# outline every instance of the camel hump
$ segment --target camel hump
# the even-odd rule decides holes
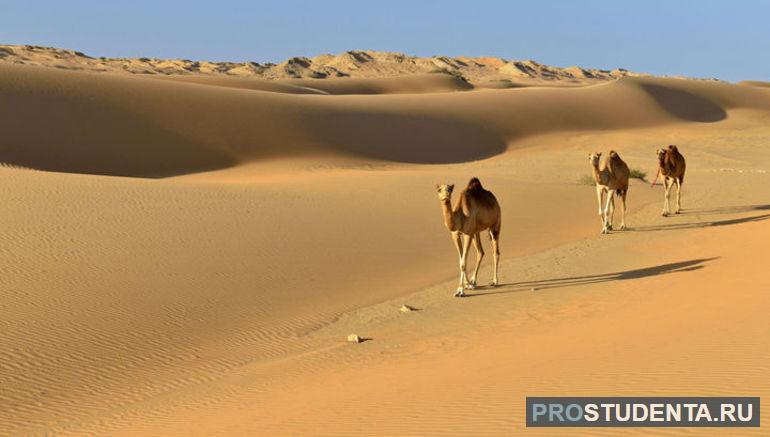
[[[473,191],[478,190],[483,188],[481,183],[479,179],[476,177],[472,177],[474,178],[471,178],[467,186],[467,190],[469,191]]]
[[[618,153],[613,150],[612,149],[609,153],[608,160],[607,158],[608,165],[614,168],[625,166],[625,163],[621,158]]]
[[[677,159],[683,159],[683,158],[676,145],[669,145],[668,149],[670,154]]]

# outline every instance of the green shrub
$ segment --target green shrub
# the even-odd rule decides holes
[[[578,180],[579,185],[587,185],[592,186],[596,184],[596,183],[592,175],[588,174],[584,174],[586,175],[582,175]]]
[[[629,173],[630,178],[635,178],[640,180],[644,182],[647,182],[646,178],[647,174],[646,172],[636,169],[630,169],[630,175]]]

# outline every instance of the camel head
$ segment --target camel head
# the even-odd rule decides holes
[[[444,184],[436,185],[435,187],[437,191],[439,199],[441,202],[451,199],[452,192],[454,188],[453,184],[448,185]]]
[[[591,153],[588,155],[588,159],[592,166],[597,167],[599,166],[601,156],[601,152],[594,152],[596,153]]]
[[[657,158],[660,163],[664,162],[664,159],[667,151],[665,150],[667,149],[660,148],[662,149],[657,149],[656,154]]]

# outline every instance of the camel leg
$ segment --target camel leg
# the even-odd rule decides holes
[[[499,240],[500,230],[499,225],[496,230],[491,229],[489,231],[492,244],[493,256],[494,269],[493,270],[493,279],[490,285],[493,286],[497,286],[499,282],[498,281],[498,274],[499,254],[500,256],[499,247]]]
[[[477,284],[477,276],[482,260],[484,256],[484,252],[480,238],[480,234],[476,233],[473,238],[473,243],[476,250],[476,265],[472,276],[469,282],[468,289],[474,289]]]
[[[676,209],[674,213],[679,214],[681,210],[681,183],[679,179],[677,178],[676,180],[677,194]]]
[[[610,208],[613,203],[613,198],[615,190],[609,189],[611,190],[607,190],[607,197],[603,215],[604,215],[604,223],[602,231],[602,234],[608,234],[611,229],[611,221]]]
[[[458,260],[462,258],[462,241],[461,236],[459,232],[451,232],[451,237],[457,251],[458,256]]]
[[[463,255],[462,248],[462,238],[460,232],[452,232],[451,234],[452,240],[455,245],[457,251],[458,257],[458,261],[459,265],[462,265],[462,259]],[[462,271],[461,269],[460,282],[458,286],[457,291],[455,295],[463,290],[464,287]]]
[[[615,199],[617,191],[613,190],[612,193],[607,193],[610,197],[608,216],[608,228],[611,232],[613,229],[614,218],[615,208]]]
[[[467,263],[470,251],[470,247],[473,241],[474,237],[473,235],[462,234],[462,247],[463,253],[461,263],[461,267],[463,278],[463,285],[466,289],[469,284],[469,280],[467,272]]]
[[[604,188],[598,185],[596,187],[596,191],[598,206],[598,215],[601,217],[603,222],[603,194]]]
[[[598,213],[602,221],[602,229],[604,229],[605,225],[605,221],[606,219],[604,214],[603,205],[603,200],[604,188],[598,185],[596,186],[596,190],[598,205]]]
[[[473,236],[471,235],[461,234],[462,243],[460,261],[460,282],[454,297],[461,297],[465,296],[464,289],[467,282],[466,270],[467,258],[471,242]]]
[[[625,218],[627,206],[626,200],[627,196],[627,188],[620,197],[621,207],[621,225],[620,230],[625,230],[626,229]]]
[[[663,209],[662,216],[667,217],[670,211],[669,203],[670,189],[669,178],[666,176],[664,176],[664,185],[665,189],[664,194],[664,205]]]

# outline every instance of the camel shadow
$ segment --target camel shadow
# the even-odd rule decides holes
[[[660,225],[640,226],[629,229],[636,232],[644,232],[670,230],[674,230],[700,228],[725,226],[730,225],[767,220],[770,216],[770,213],[733,219],[708,221],[689,223],[680,223],[664,225]],[[727,214],[731,212],[723,212]]]
[[[754,205],[732,206],[708,208],[689,209],[681,211],[681,215],[706,214],[714,214],[712,215],[724,214],[743,213],[755,211],[763,211],[770,210],[770,204],[766,204],[762,205]]]
[[[537,291],[574,286],[578,286],[636,279],[666,274],[694,271],[703,268],[706,263],[718,259],[718,257],[696,259],[612,273],[549,279],[508,283],[502,284],[495,288],[486,287],[477,289],[475,293],[466,295],[469,297],[476,297],[499,294],[503,294],[527,291],[532,291],[533,287]],[[499,287],[509,287],[500,291]]]

